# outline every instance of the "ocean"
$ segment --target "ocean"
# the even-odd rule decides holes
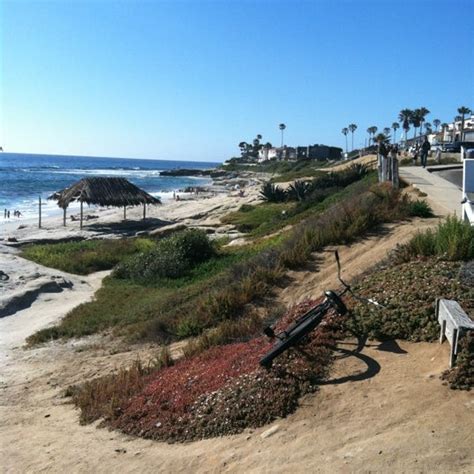
[[[173,191],[182,189],[188,186],[205,186],[211,182],[209,178],[187,177],[174,177],[160,176],[160,171],[180,168],[207,169],[215,167],[219,163],[135,159],[31,154],[3,153],[0,156],[0,221],[3,221],[4,208],[11,211],[10,220],[14,219],[13,210],[19,210],[25,218],[37,217],[38,211],[38,197],[41,196],[44,203],[42,209],[45,216],[56,214],[61,212],[54,201],[46,201],[51,194],[68,186],[84,177],[97,176],[108,176],[123,177],[153,195],[158,196],[165,200],[171,196]]]

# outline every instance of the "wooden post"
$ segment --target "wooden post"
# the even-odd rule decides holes
[[[39,197],[39,223],[38,225],[41,230],[42,224],[42,200],[40,195]]]
[[[66,224],[66,207],[64,207],[63,210],[63,225],[65,228]]]
[[[392,183],[394,188],[397,189],[399,188],[399,162],[397,158],[394,158],[392,161],[393,170],[392,171]]]
[[[80,204],[80,228],[82,231],[83,225],[83,202],[81,199]]]
[[[126,220],[126,204],[124,207],[124,220]]]
[[[382,179],[382,157],[379,153],[377,156],[378,162],[378,181],[380,182],[384,181]]]
[[[144,203],[143,206],[143,220],[147,219],[146,218],[146,203]]]

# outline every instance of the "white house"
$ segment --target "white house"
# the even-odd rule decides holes
[[[461,137],[461,131],[462,121],[458,121],[448,124],[448,127],[445,129],[443,139],[444,142],[460,141],[474,141],[474,114],[469,117],[465,117],[463,139]],[[454,131],[454,141],[453,138],[453,129]]]

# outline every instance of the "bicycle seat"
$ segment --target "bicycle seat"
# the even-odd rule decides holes
[[[325,295],[329,302],[332,307],[342,316],[346,314],[348,310],[346,306],[338,294],[331,290],[327,290],[329,291],[325,291]]]

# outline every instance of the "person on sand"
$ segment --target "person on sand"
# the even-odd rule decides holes
[[[426,167],[428,154],[429,150],[430,152],[431,146],[426,135],[423,142],[421,146],[421,164],[425,169]]]

